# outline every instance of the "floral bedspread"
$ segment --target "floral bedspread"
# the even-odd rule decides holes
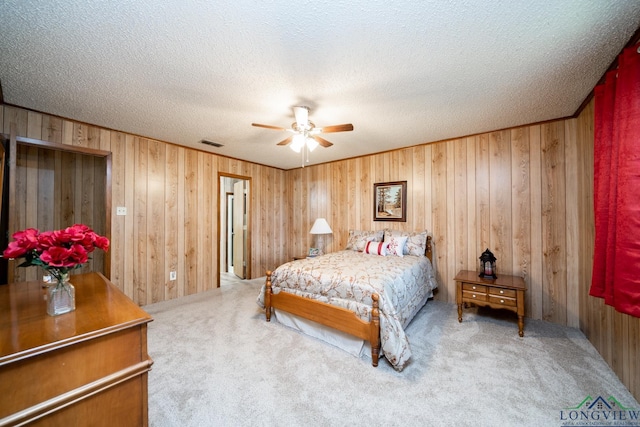
[[[358,314],[362,319],[369,320],[372,303],[371,294],[379,293],[381,336],[381,345],[385,356],[396,370],[401,370],[411,356],[411,349],[404,329],[419,310],[437,286],[434,272],[428,258],[423,256],[385,257],[365,254],[361,252],[346,250],[328,254],[315,258],[309,258],[283,264],[272,273],[272,292],[277,293],[284,289],[288,292],[352,310]],[[258,298],[258,304],[264,308],[264,284]]]

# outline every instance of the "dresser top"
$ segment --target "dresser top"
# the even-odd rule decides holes
[[[40,281],[35,281],[0,285],[0,365],[59,347],[100,336],[135,325],[152,321],[152,317],[137,305],[100,273],[88,273],[80,275],[72,275],[70,281],[76,291],[76,310],[57,316],[48,316],[46,306],[46,290]]]
[[[460,270],[453,280],[460,282],[464,282],[485,285],[495,286],[518,290],[527,290],[526,284],[523,278],[518,276],[499,274],[497,275],[497,279],[486,279],[479,277],[479,272],[468,270]]]

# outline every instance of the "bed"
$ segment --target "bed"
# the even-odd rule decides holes
[[[274,271],[267,271],[266,281],[258,297],[258,304],[265,309],[267,322],[275,314],[282,323],[308,333],[308,329],[316,325],[324,331],[317,334],[309,333],[317,338],[324,339],[328,330],[335,330],[338,337],[347,336],[356,341],[368,343],[373,366],[377,366],[381,355],[385,357],[396,370],[402,370],[411,357],[410,345],[404,330],[411,320],[432,296],[437,284],[433,267],[431,237],[425,232],[408,233],[389,230],[366,232],[351,230],[347,247],[343,250],[312,258],[297,260],[283,264]],[[326,340],[339,347],[334,337]]]

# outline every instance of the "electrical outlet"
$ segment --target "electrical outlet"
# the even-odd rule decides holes
[[[126,207],[120,207],[120,206],[116,208],[116,215],[121,216],[123,216],[127,214],[127,211]]]
[[[172,281],[176,280],[177,276],[177,275],[176,271],[171,271],[170,274],[170,280]]]

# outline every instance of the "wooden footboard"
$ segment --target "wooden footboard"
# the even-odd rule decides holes
[[[272,307],[310,320],[357,337],[370,342],[371,349],[372,365],[377,367],[380,353],[380,333],[379,300],[378,294],[372,294],[372,306],[370,322],[361,319],[353,312],[347,309],[310,299],[286,292],[273,293],[271,279],[272,271],[267,271],[266,283],[264,299],[266,320],[270,322]]]

